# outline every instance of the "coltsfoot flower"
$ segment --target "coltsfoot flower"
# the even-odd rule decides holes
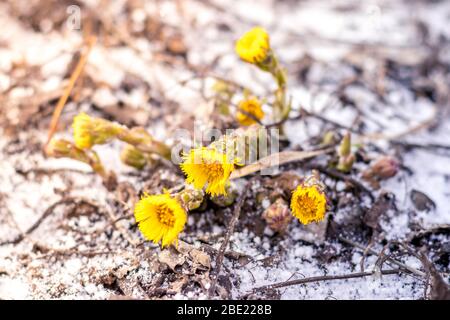
[[[106,120],[97,118],[92,118],[85,113],[79,113],[73,120],[73,125],[75,145],[81,149],[90,149],[93,145],[98,144],[103,144],[107,142],[121,131],[120,126],[112,123]]]
[[[245,61],[251,63],[261,63],[267,59],[270,49],[270,41],[268,33],[261,27],[255,27],[244,34],[236,43],[235,49],[240,58]]]
[[[161,246],[164,247],[172,244],[177,243],[179,234],[184,228],[187,218],[186,212],[177,200],[173,198],[168,194],[152,195],[145,194],[142,198],[136,205],[134,211],[135,218],[141,232],[145,238],[157,244],[161,241]]]
[[[238,111],[236,115],[237,120],[241,125],[248,126],[258,122],[254,119],[260,120],[264,117],[264,113],[260,101],[256,98],[250,98],[241,101],[238,106]]]
[[[323,185],[314,175],[309,177],[294,190],[292,197],[290,206],[293,214],[301,223],[306,224],[313,222],[319,222],[325,217],[327,203]]]
[[[202,189],[206,184],[206,192],[214,196],[217,195],[226,194],[226,187],[229,182],[228,180],[230,175],[234,169],[234,162],[228,159],[227,155],[212,148],[201,147],[199,148],[191,149],[189,153],[183,155],[184,162],[179,165],[187,177],[185,182],[193,184],[196,189]]]
[[[271,73],[277,84],[278,89],[274,92],[275,100],[273,104],[275,121],[283,120],[287,118],[291,109],[291,99],[287,97],[286,91],[287,81],[287,74],[285,69],[281,67],[276,55],[270,45],[270,39],[268,34],[264,28],[260,27],[255,27],[244,34],[236,43],[235,50],[239,57],[244,61],[253,64],[263,71]]]

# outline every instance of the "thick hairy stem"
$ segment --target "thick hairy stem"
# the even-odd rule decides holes
[[[117,136],[118,139],[130,144],[142,152],[147,153],[155,153],[169,160],[171,159],[171,151],[169,147],[162,142],[156,140],[142,128],[137,127],[132,129],[124,128]]]

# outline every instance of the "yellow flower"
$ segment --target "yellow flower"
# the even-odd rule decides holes
[[[240,58],[245,61],[251,63],[260,63],[264,61],[267,57],[270,49],[270,43],[269,36],[265,30],[261,27],[256,27],[245,33],[236,43],[235,49]]]
[[[106,120],[97,118],[92,118],[85,113],[81,113],[74,117],[72,126],[74,130],[74,136],[75,144],[78,148],[83,149],[87,149],[91,148],[94,144],[103,144],[105,143],[120,131],[120,126],[112,123]]]
[[[238,106],[239,110],[236,115],[237,120],[241,125],[248,126],[256,123],[255,119],[261,120],[264,116],[264,112],[263,112],[261,104],[258,99],[254,98],[250,98],[240,102]]]
[[[188,154],[183,155],[184,162],[180,166],[182,170],[187,176],[186,182],[193,184],[196,189],[201,189],[207,184],[206,192],[214,196],[217,195],[225,195],[229,177],[234,168],[234,163],[228,159],[227,155],[212,148],[201,147],[199,148],[191,149]]]
[[[178,239],[178,235],[183,229],[187,219],[186,211],[182,208],[178,201],[173,198],[168,194],[152,195],[145,194],[142,198],[136,205],[134,211],[135,218],[139,226],[141,232],[145,238],[156,243],[161,242],[162,247],[175,243]]]
[[[326,211],[326,198],[321,185],[318,181],[313,178],[310,178],[300,185],[296,189],[293,193],[290,206],[293,214],[302,224],[307,224],[320,221],[324,218]]]

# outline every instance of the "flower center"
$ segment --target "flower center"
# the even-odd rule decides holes
[[[210,177],[212,178],[207,180],[213,180],[221,178],[224,174],[223,168],[221,164],[217,163],[204,163],[203,166],[204,171],[208,177]]]
[[[317,201],[312,197],[308,194],[306,194],[298,198],[298,205],[301,210],[303,215],[311,219],[315,217],[317,212]]]
[[[175,222],[175,217],[172,210],[167,206],[167,205],[163,204],[159,206],[157,210],[158,218],[161,223],[169,227],[173,227]]]

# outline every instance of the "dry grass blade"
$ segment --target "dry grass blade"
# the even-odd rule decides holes
[[[234,171],[230,176],[230,179],[234,179],[241,178],[265,169],[276,166],[286,164],[292,162],[299,161],[315,157],[324,154],[331,152],[334,149],[330,148],[326,149],[311,151],[285,151],[278,153],[270,155],[261,159],[256,162]]]
[[[83,70],[88,58],[90,52],[92,48],[96,41],[96,36],[90,36],[87,40],[86,44],[86,48],[84,52],[81,56],[76,67],[69,80],[69,82],[58,102],[53,113],[49,129],[47,141],[45,147],[47,146],[57,129],[58,122],[61,115],[64,107],[74,87],[76,82],[80,76]]]

